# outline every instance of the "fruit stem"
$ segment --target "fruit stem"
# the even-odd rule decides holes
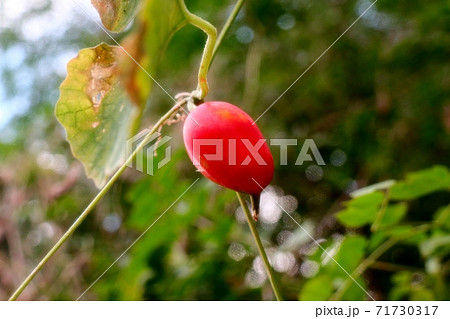
[[[275,296],[278,301],[281,301],[282,299],[274,274],[273,270],[270,264],[264,248],[255,225],[251,214],[243,198],[241,193],[235,192],[238,198],[241,206],[245,213],[247,221],[253,237],[255,241],[260,255],[263,261],[264,266]]]
[[[213,53],[215,46],[217,38],[217,30],[212,24],[196,15],[192,14],[187,8],[184,0],[179,0],[180,7],[185,17],[187,22],[204,31],[207,35],[207,39],[201,60],[200,65],[198,76],[198,83],[197,90],[193,92],[194,98],[199,100],[203,100],[208,93],[209,89],[207,81],[207,75],[213,57]]]
[[[185,98],[176,104],[158,120],[158,121],[144,138],[134,151],[127,159],[124,163],[108,181],[102,189],[98,193],[81,214],[71,226],[51,249],[10,297],[8,301],[12,301],[16,300],[37,274],[49,260],[66,241],[71,236],[100,200],[108,191],[115,182],[131,163],[139,152],[149,143],[152,138],[152,135],[174,114],[179,111],[180,107],[186,102]]]

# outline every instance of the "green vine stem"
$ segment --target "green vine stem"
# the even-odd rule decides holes
[[[386,241],[375,250],[365,259],[359,264],[351,274],[352,279],[348,277],[335,293],[331,296],[330,300],[335,301],[341,300],[342,297],[347,290],[353,282],[352,278],[356,278],[355,279],[362,275],[366,269],[376,262],[379,257],[389,249],[399,242],[410,237],[427,231],[433,226],[429,224],[425,224],[416,227],[402,235],[396,237],[392,237]]]
[[[212,60],[213,60],[224,38],[238,14],[245,1],[246,0],[238,0],[223,27],[217,39],[217,41],[212,54]]]
[[[193,94],[196,99],[202,100],[208,94],[209,90],[207,79],[207,75],[213,56],[213,52],[216,44],[217,36],[217,30],[212,24],[205,20],[191,13],[187,8],[183,0],[179,0],[179,3],[187,22],[191,24],[204,31],[207,35],[207,40],[205,46],[200,64],[198,76],[198,85],[197,89]]]
[[[239,200],[240,204],[242,208],[245,213],[247,221],[253,237],[255,241],[260,255],[263,261],[264,266],[271,285],[275,296],[278,301],[281,301],[282,299],[274,274],[273,270],[270,264],[264,248],[255,225],[251,214],[242,196],[239,192],[235,192]]]
[[[108,191],[115,182],[132,162],[136,156],[145,146],[151,139],[153,134],[158,131],[170,117],[175,114],[186,101],[185,98],[172,107],[171,109],[162,116],[128,158],[125,162],[115,173],[98,193],[81,214],[64,234],[33,270],[12,295],[9,299],[10,302],[16,300],[37,274],[49,260],[58,250],[75,231],[88,215],[100,200]]]

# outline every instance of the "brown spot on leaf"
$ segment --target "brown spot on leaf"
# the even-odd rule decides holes
[[[94,111],[98,111],[99,108],[105,96],[109,91],[116,80],[118,65],[116,59],[115,49],[106,45],[101,45],[95,48],[96,57],[95,57],[94,61],[88,70],[88,74],[89,78],[86,92],[90,99],[91,100]]]

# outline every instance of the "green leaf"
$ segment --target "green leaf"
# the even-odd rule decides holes
[[[368,298],[368,297],[365,292],[360,288],[363,287],[366,291],[367,289],[367,285],[365,281],[361,278],[355,278],[359,285],[358,285],[352,280],[350,285],[343,295],[341,299],[343,301],[353,301],[364,300]]]
[[[420,171],[408,174],[405,181],[399,182],[392,187],[391,192],[391,198],[395,200],[408,200],[417,198],[436,191],[445,190],[450,191],[450,173],[447,167],[441,166],[434,166],[434,167]]]
[[[402,243],[415,245],[421,242],[427,238],[426,234],[422,233],[417,233],[413,235],[410,235],[412,230],[413,230],[414,226],[410,225],[396,225],[389,227],[385,228],[386,235],[390,237],[400,238],[402,239]]]
[[[379,191],[375,191],[375,192],[355,198],[351,200],[346,203],[347,208],[337,214],[337,218],[344,226],[351,227],[360,227],[364,225],[372,223],[375,219],[377,215],[380,206],[383,200],[384,195]]]
[[[414,279],[415,274],[411,272],[407,271],[401,271],[393,274],[392,278],[392,282],[393,286],[389,293],[389,300],[406,300],[417,301],[422,300],[427,301],[436,300],[436,296],[434,296],[433,291],[426,287],[426,277],[419,281]],[[422,276],[418,277],[421,278]]]
[[[143,107],[148,98],[154,83],[154,77],[162,55],[174,33],[182,27],[185,23],[185,18],[177,0],[152,0],[145,3],[137,18],[137,25],[134,33],[125,39],[122,44],[126,51],[133,57],[135,61],[129,58],[124,59],[121,69],[123,77],[124,86],[134,103],[140,107]]]
[[[363,258],[365,254],[365,248],[367,243],[365,237],[359,236],[355,236],[345,237],[339,246],[338,251],[334,257],[335,261],[332,260],[328,262],[329,272],[333,277],[343,277],[347,278],[347,274],[342,270],[343,267],[348,273],[352,272]]]
[[[323,301],[328,299],[331,295],[333,291],[332,282],[332,277],[325,275],[320,275],[316,277],[307,281],[300,292],[299,299],[303,301]]]
[[[103,186],[108,178],[124,161],[126,153],[126,143],[129,131],[129,126],[133,116],[133,108],[118,80],[118,68],[117,64],[118,48],[109,46],[105,44],[101,44],[96,47],[81,50],[76,58],[72,59],[67,66],[67,76],[60,87],[60,97],[56,105],[55,113],[57,118],[67,132],[67,138],[70,144],[72,152],[82,163],[88,176],[94,180],[95,184],[99,187]]]
[[[115,32],[119,32],[123,31],[132,20],[135,17],[138,7],[140,0],[91,0],[92,5],[93,5],[99,14],[103,24],[108,30]]]
[[[382,226],[386,226],[395,224],[399,222],[405,215],[407,211],[407,207],[406,203],[397,203],[399,204],[395,204],[389,205],[387,206],[380,224]]]
[[[368,246],[368,251],[371,252],[375,250],[380,245],[385,241],[387,236],[385,232],[383,231],[377,231],[370,236]]]
[[[433,218],[436,225],[442,227],[447,230],[450,230],[450,205],[447,206],[443,207],[442,207],[438,209]]]
[[[432,290],[419,286],[420,287],[415,287],[412,289],[411,290],[411,301],[435,301],[436,299]]]
[[[395,227],[391,227],[388,229],[386,229],[386,233],[390,236],[397,237],[402,237],[411,232],[413,228],[413,226],[411,225],[396,225]]]
[[[393,286],[389,293],[389,300],[404,300],[409,297],[410,289],[410,284],[412,281],[412,273],[408,271],[401,271],[393,274],[392,279],[391,278]]]

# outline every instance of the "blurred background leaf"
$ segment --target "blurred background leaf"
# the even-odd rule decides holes
[[[115,32],[120,32],[124,30],[134,17],[138,8],[140,1],[138,0],[91,0],[92,5],[95,7],[99,14],[103,24],[108,30]]]
[[[395,184],[392,188],[391,198],[399,200],[413,199],[438,190],[450,190],[450,171],[446,167],[436,166],[435,167],[417,172],[408,174],[405,182]]]

